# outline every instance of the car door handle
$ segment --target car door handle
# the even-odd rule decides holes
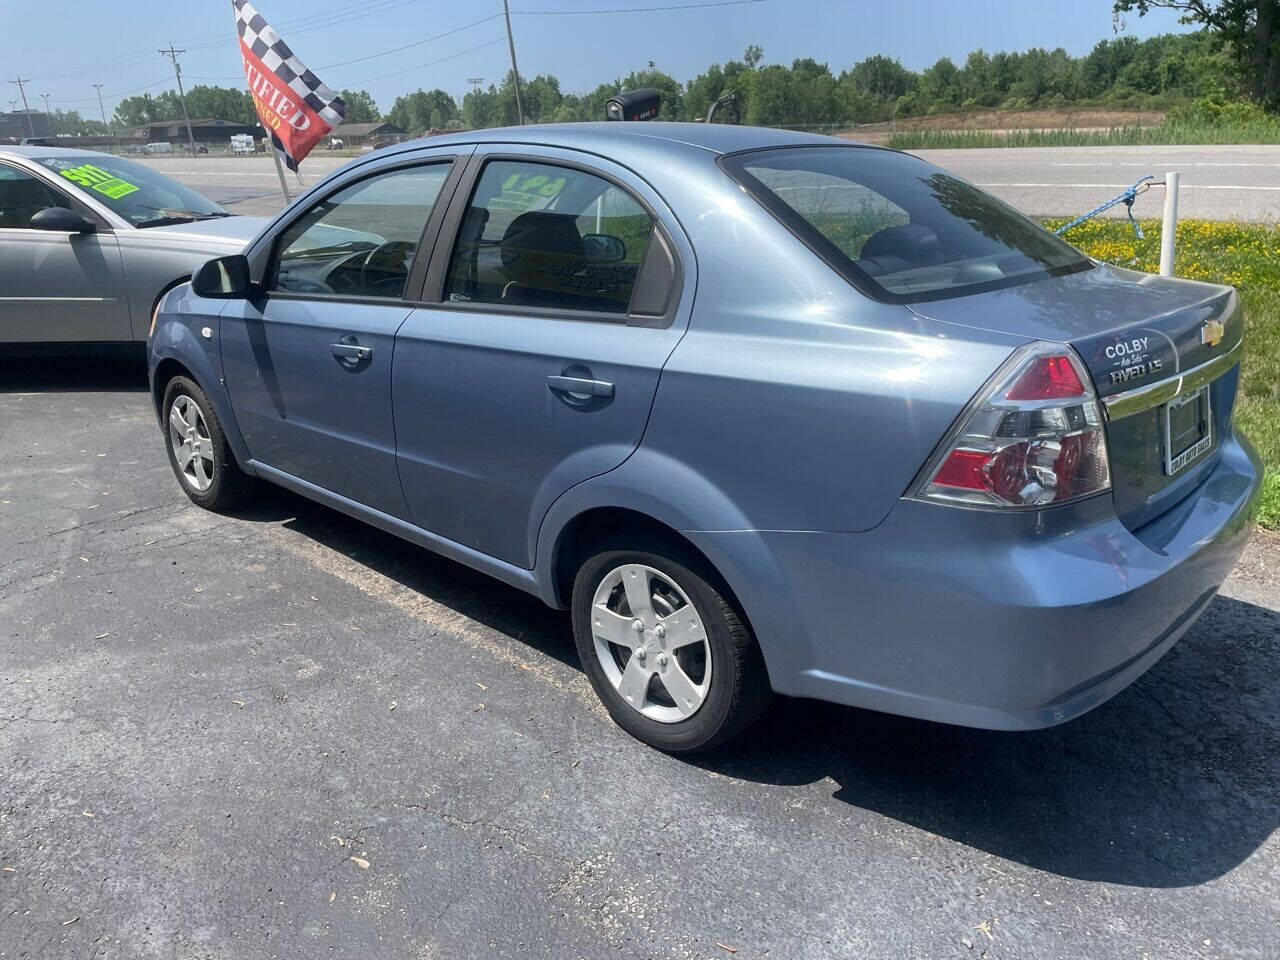
[[[352,361],[363,361],[372,356],[372,347],[364,346],[353,343],[341,342],[331,344],[332,355],[340,359]]]
[[[559,375],[547,376],[547,383],[552,391],[599,397],[610,397],[614,395],[615,388],[612,382],[600,380]]]

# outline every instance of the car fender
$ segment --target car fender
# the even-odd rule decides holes
[[[162,420],[161,397],[156,380],[156,372],[165,360],[173,360],[185,367],[208,396],[239,466],[246,472],[252,473],[249,452],[238,427],[222,374],[221,359],[218,343],[220,316],[228,301],[211,301],[196,296],[187,282],[172,289],[161,299],[156,329],[150,341],[148,353],[148,372],[157,415]],[[206,328],[209,332],[208,338],[202,333]]]
[[[723,491],[691,465],[642,445],[627,461],[614,470],[581,483],[562,494],[549,508],[539,531],[535,573],[544,601],[555,607],[565,607],[569,598],[558,595],[554,574],[557,549],[564,531],[575,518],[595,508],[620,508],[635,511],[672,528],[702,552],[733,593],[759,637],[788,637],[802,620],[793,614],[791,595],[783,571],[772,555],[762,531],[751,529],[743,513]],[[789,660],[761,643],[767,666]],[[725,549],[726,540],[732,544],[732,552]]]

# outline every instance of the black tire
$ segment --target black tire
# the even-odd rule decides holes
[[[713,748],[744,731],[760,716],[773,696],[762,654],[739,609],[728,599],[714,572],[690,551],[663,542],[647,541],[628,548],[615,543],[603,547],[582,564],[575,579],[571,603],[574,636],[585,674],[615,722],[635,738],[668,753],[689,753]],[[630,705],[606,675],[596,650],[591,621],[593,599],[604,578],[619,567],[632,564],[650,567],[672,580],[693,605],[703,623],[713,667],[704,700],[692,715],[672,723],[652,719]]]
[[[252,488],[253,480],[240,469],[231,450],[217,414],[207,395],[197,383],[185,376],[176,376],[166,385],[161,410],[161,430],[170,464],[184,492],[196,505],[212,511],[225,511],[240,503]],[[170,417],[175,405],[184,399],[193,402],[206,429],[212,457],[206,458],[211,465],[210,481],[206,489],[198,489],[198,482],[179,465],[176,450],[171,438]]]

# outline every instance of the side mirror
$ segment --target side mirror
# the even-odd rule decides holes
[[[193,292],[200,297],[220,299],[242,299],[248,297],[251,286],[250,270],[247,258],[240,253],[211,260],[198,267],[194,272],[191,280]]]
[[[33,215],[29,224],[32,229],[79,234],[94,233],[97,229],[96,223],[69,209],[62,207],[49,207]]]
[[[593,261],[602,262],[619,262],[626,259],[626,250],[624,242],[619,237],[605,234],[585,234],[583,238],[586,256]]]

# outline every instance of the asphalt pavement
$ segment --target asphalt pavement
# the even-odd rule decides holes
[[[1280,145],[1018,148],[915,151],[919,155],[983,187],[1032,216],[1077,215],[1095,207],[1149,173],[1162,180],[1166,171],[1180,172],[1179,216],[1215,220],[1280,221]],[[270,158],[203,156],[148,159],[144,161],[242,214],[270,214],[282,206],[279,180]],[[347,160],[315,152],[301,164],[305,182],[315,183]],[[1158,186],[1138,198],[1135,216],[1159,219],[1163,208],[1163,192]],[[1111,216],[1124,216],[1122,206],[1111,211]]]
[[[669,958],[1235,958],[1275,958],[1280,907],[1280,538],[1257,533],[1236,573],[1187,637],[1132,687],[1079,721],[1027,735],[966,730],[804,701],[780,700],[748,735],[708,756],[678,760],[639,745],[609,723],[577,666],[567,618],[512,589],[290,494],[265,488],[245,510],[223,517],[191,506],[171,476],[139,367],[101,362],[0,360],[0,958]]]

